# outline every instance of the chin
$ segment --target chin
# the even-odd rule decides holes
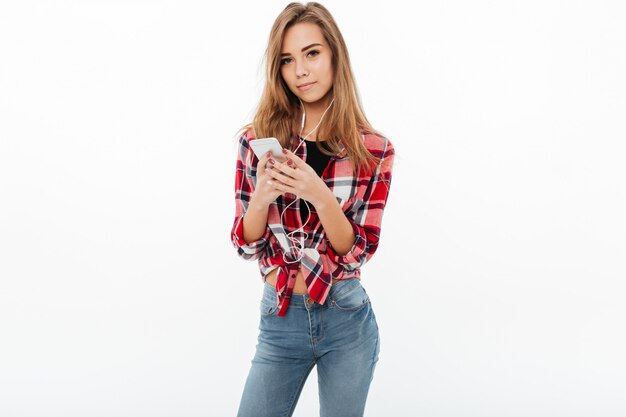
[[[328,95],[326,94],[325,94],[315,97],[308,96],[308,97],[299,96],[302,101],[310,104],[318,102],[323,99]]]

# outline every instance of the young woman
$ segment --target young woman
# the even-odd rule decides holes
[[[379,243],[381,221],[389,190],[395,149],[389,140],[371,127],[362,110],[344,40],[331,14],[319,3],[311,2],[306,4],[290,3],[277,18],[272,27],[266,54],[266,83],[254,120],[239,132],[235,190],[236,213],[231,235],[233,245],[242,259],[258,261],[264,287],[261,303],[258,343],[239,406],[238,417],[291,416],[305,381],[313,367],[317,366],[321,416],[363,416],[366,399],[379,353],[379,331],[369,297],[360,282],[360,268],[374,255]],[[268,155],[258,158],[249,145],[256,138],[277,137],[283,148],[283,158]]]

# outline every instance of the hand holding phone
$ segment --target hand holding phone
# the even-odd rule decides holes
[[[256,156],[260,160],[265,156],[268,151],[271,151],[274,159],[280,162],[284,162],[286,158],[282,152],[282,147],[277,139],[273,137],[254,139],[249,142],[249,143]]]
[[[251,197],[251,201],[253,200],[264,206],[271,204],[278,196],[284,193],[280,190],[276,189],[273,185],[268,183],[268,181],[276,181],[270,175],[265,172],[265,168],[269,168],[273,165],[269,163],[270,156],[266,155],[270,150],[272,154],[271,158],[279,162],[283,162],[287,159],[282,152],[282,147],[276,138],[263,138],[261,139],[254,139],[249,142],[250,146],[259,160],[256,171],[257,177],[256,187]]]

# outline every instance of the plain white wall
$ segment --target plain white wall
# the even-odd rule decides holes
[[[622,416],[626,414],[625,254],[626,170],[626,7],[620,1],[543,1],[405,2],[326,1],[346,39],[367,116],[395,145],[397,157],[378,253],[363,269],[363,283],[372,299],[382,335],[380,359],[368,399],[367,416],[489,417]],[[288,2],[78,1],[0,2],[0,415],[4,417],[102,417],[234,416],[256,343],[261,279],[256,263],[239,259],[228,237],[234,216],[235,131],[252,117],[262,86],[262,56],[272,22]],[[318,416],[316,377],[313,371],[294,415]]]

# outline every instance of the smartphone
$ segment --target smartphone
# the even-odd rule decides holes
[[[280,162],[284,162],[286,158],[282,152],[282,147],[277,139],[273,137],[267,138],[260,138],[254,139],[249,141],[249,144],[259,160],[269,151],[271,151],[274,159]]]

